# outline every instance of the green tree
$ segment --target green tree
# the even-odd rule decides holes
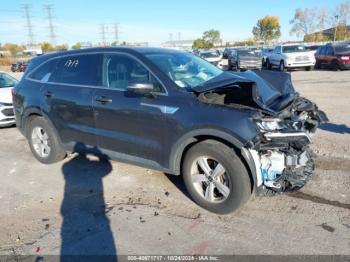
[[[25,47],[15,44],[11,43],[7,43],[2,46],[2,50],[9,51],[12,56],[16,56],[18,53],[23,52],[24,48]]]
[[[72,49],[81,49],[81,45],[80,42],[78,42],[72,46]]]
[[[238,41],[234,42],[233,46],[252,46],[256,45],[256,43],[255,39],[246,39],[248,40]]]
[[[64,51],[68,50],[68,45],[66,44],[59,44],[61,45],[56,45],[54,49],[57,51]]]
[[[193,49],[199,49],[212,48],[213,46],[213,44],[200,38],[196,39],[193,43]]]
[[[266,44],[273,40],[277,39],[281,36],[279,18],[275,16],[265,16],[257,21],[257,24],[253,27],[252,32],[253,36],[256,41],[262,41]]]
[[[204,41],[209,43],[213,45],[214,46],[216,44],[221,43],[220,32],[219,30],[211,29],[212,30],[205,31],[202,38]]]
[[[51,43],[47,42],[43,42],[42,44],[41,42],[41,48],[44,54],[45,53],[55,51],[55,49],[53,45]]]

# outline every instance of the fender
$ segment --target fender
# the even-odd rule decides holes
[[[170,170],[172,170],[174,175],[180,175],[181,171],[181,161],[183,153],[186,147],[192,143],[193,143],[199,140],[195,137],[202,136],[211,136],[215,138],[221,139],[228,142],[241,151],[241,155],[244,159],[247,165],[246,166],[249,170],[250,174],[252,178],[253,185],[253,189],[256,187],[257,175],[256,173],[254,160],[248,150],[244,147],[244,143],[235,137],[225,132],[214,129],[199,129],[197,130],[191,131],[187,133],[180,138],[178,140],[173,146],[171,152],[169,162]]]
[[[177,141],[172,147],[169,160],[169,166],[171,171],[172,169],[175,175],[180,175],[181,169],[180,171],[181,160],[183,153],[184,149],[190,144],[199,140],[195,137],[202,136],[212,136],[212,137],[224,140],[230,143],[236,147],[236,148],[241,149],[244,144],[240,140],[233,136],[223,131],[218,130],[214,129],[207,128],[203,129],[198,129],[191,131],[180,137]]]
[[[48,123],[54,132],[60,144],[63,145],[63,144],[59,135],[57,131],[55,126],[46,113],[45,113],[38,107],[30,107],[23,112],[20,123],[21,126],[19,127],[18,128],[25,137],[27,137],[26,124],[26,122],[31,115],[39,115],[45,119]]]

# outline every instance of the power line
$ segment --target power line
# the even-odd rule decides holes
[[[47,12],[47,16],[49,27],[49,36],[52,44],[55,44],[56,40],[55,27],[53,24],[53,19],[52,12],[54,8],[53,9],[53,5],[44,5],[44,8]]]
[[[25,4],[21,6],[24,10],[26,21],[26,26],[28,33],[28,43],[29,45],[33,45],[34,43],[34,39],[33,26],[31,22],[31,15],[30,13],[31,9],[31,5],[29,4]]]

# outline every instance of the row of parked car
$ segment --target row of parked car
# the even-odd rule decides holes
[[[285,71],[296,68],[303,68],[307,70],[312,70],[315,68],[330,68],[336,70],[350,69],[350,41],[346,41],[341,43],[329,43],[325,45],[316,45],[308,46],[301,44],[286,44],[278,45],[273,48],[263,48],[261,49],[256,47],[244,48],[225,48],[222,52],[218,50],[200,50],[194,51],[197,55],[217,66],[222,69],[231,70],[235,70],[260,69],[264,68],[269,70],[276,68],[280,71]]]

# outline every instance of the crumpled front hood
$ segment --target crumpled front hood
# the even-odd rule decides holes
[[[245,88],[252,88],[252,98],[260,108],[269,111],[275,112],[279,111],[293,100],[298,94],[293,87],[290,74],[281,72],[276,72],[264,70],[253,70],[255,71],[237,72],[225,72],[199,86],[193,88],[194,92],[201,93],[217,90],[232,89],[236,88],[237,85],[244,84]]]

